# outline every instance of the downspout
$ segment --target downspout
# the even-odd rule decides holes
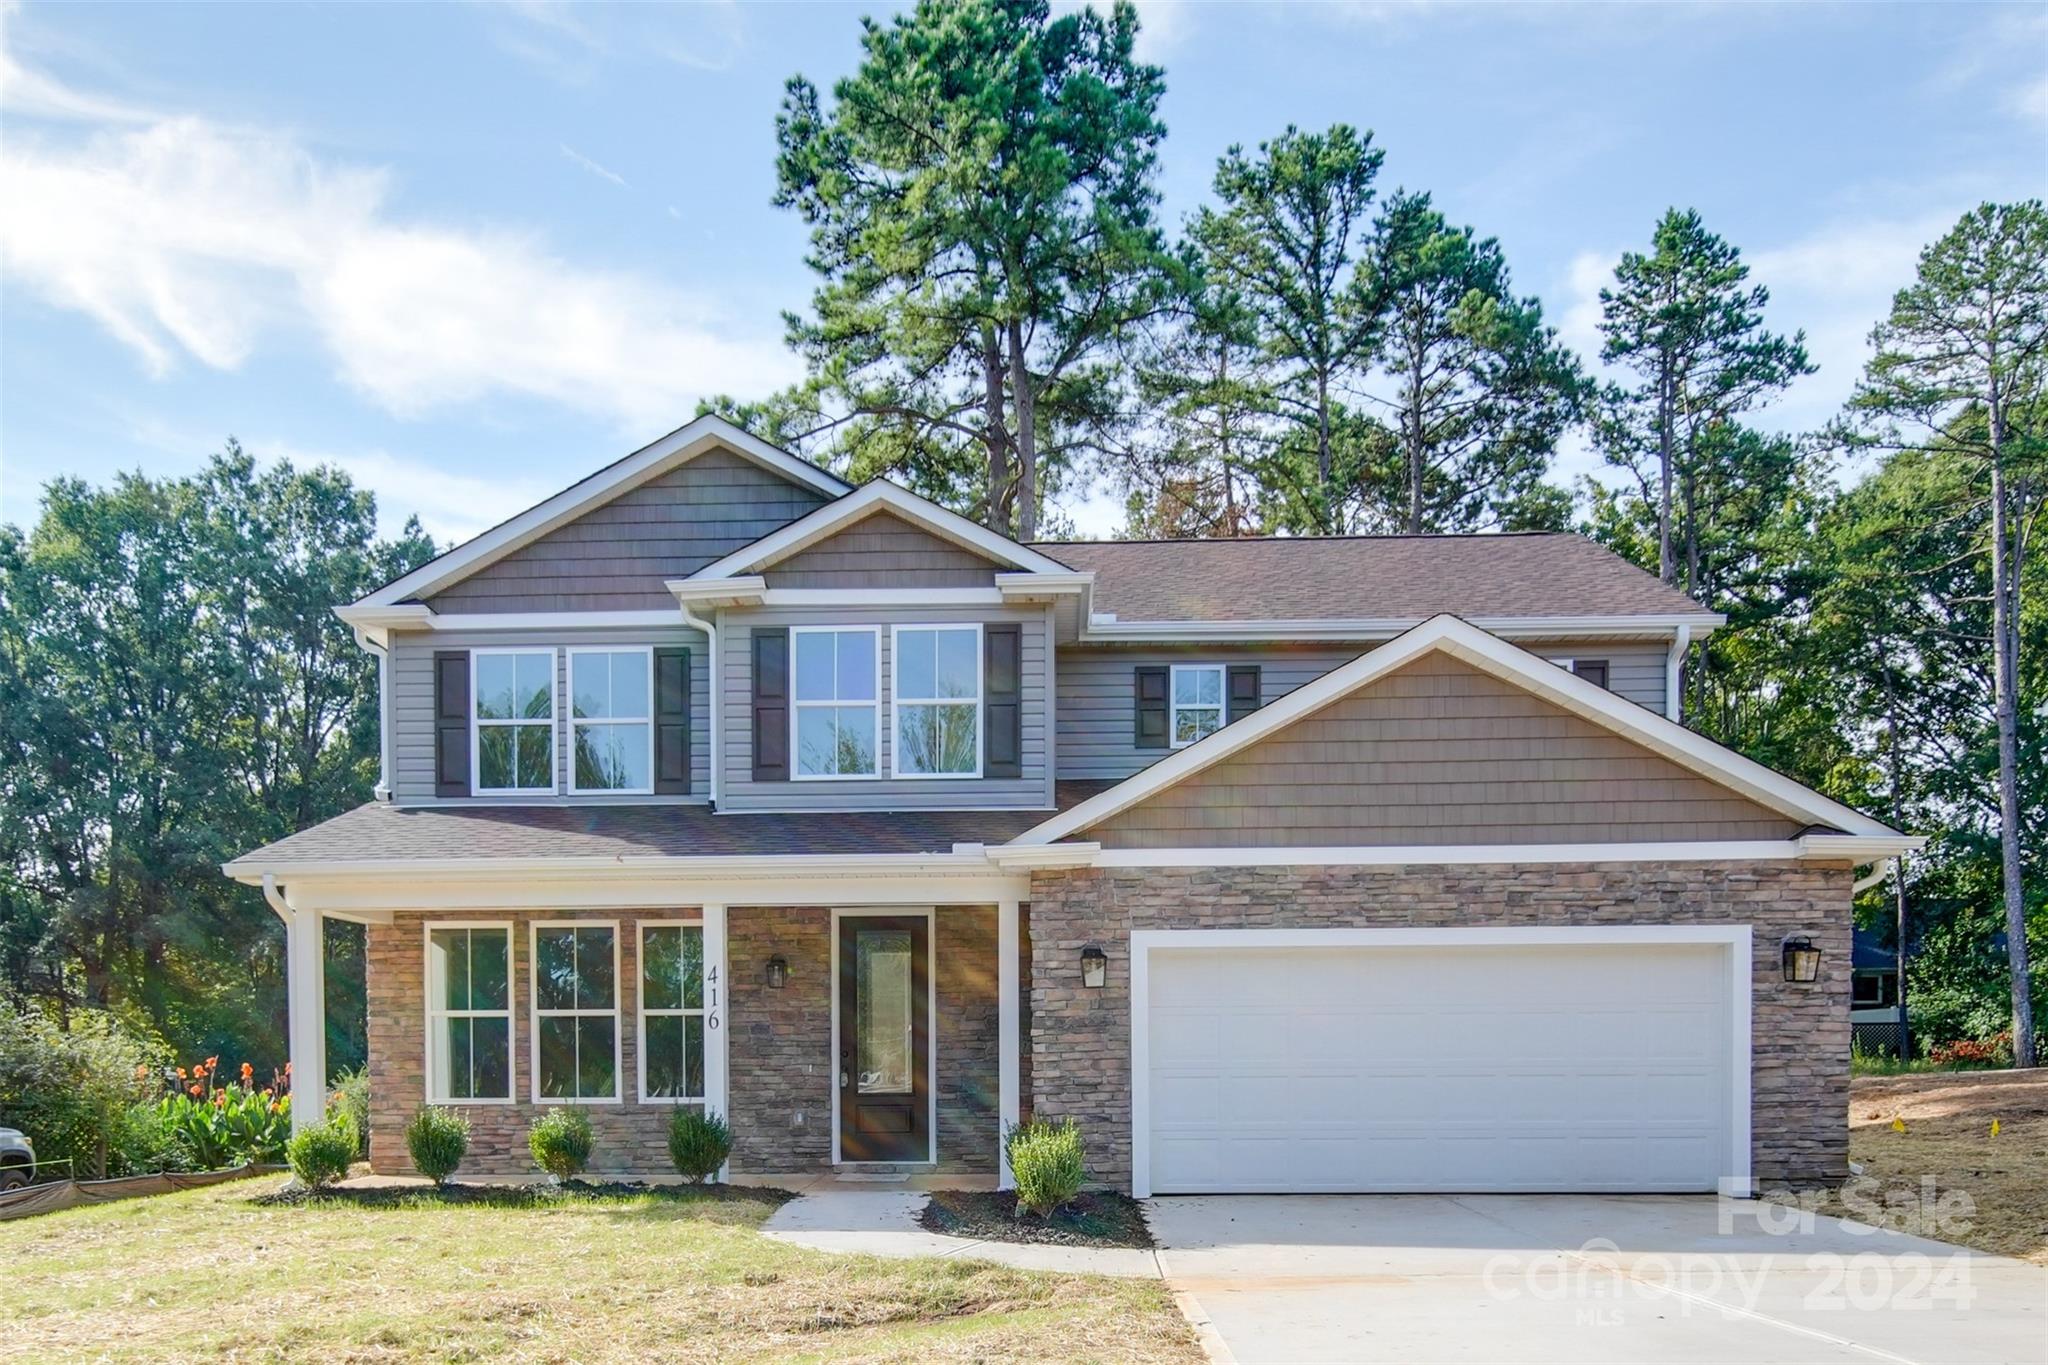
[[[392,799],[393,762],[392,758],[391,677],[388,645],[375,642],[361,628],[353,631],[357,646],[376,657],[378,673],[380,775],[372,794],[377,801],[388,802]]]
[[[721,770],[721,736],[719,699],[721,691],[717,628],[714,621],[696,616],[688,605],[680,605],[684,624],[703,632],[707,642],[707,685],[710,735],[709,758],[709,799],[711,810],[717,811]]]
[[[288,926],[292,919],[293,911],[276,887],[274,874],[265,872],[262,877],[261,888],[265,900],[273,910]]]
[[[1684,660],[1691,641],[1690,625],[1681,624],[1676,627],[1674,639],[1667,658],[1666,699],[1666,713],[1669,720],[1682,723],[1682,684]]]

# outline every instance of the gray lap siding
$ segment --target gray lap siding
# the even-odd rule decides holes
[[[1625,864],[1477,866],[1170,868],[1041,872],[1032,877],[1031,1070],[1033,1109],[1043,1117],[1074,1117],[1084,1125],[1094,1177],[1123,1189],[1131,1179],[1130,933],[1136,929],[1535,926],[1654,924],[1748,925],[1752,926],[1752,1159],[1755,1176],[1764,1181],[1830,1181],[1846,1174],[1849,1061],[1850,868],[1809,864]],[[1822,948],[1821,980],[1801,985],[1781,980],[1780,941],[1797,932]],[[1102,945],[1110,957],[1108,984],[1092,991],[1079,984],[1078,953],[1089,942]]]

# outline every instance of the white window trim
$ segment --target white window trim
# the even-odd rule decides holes
[[[1169,716],[1168,735],[1170,748],[1179,749],[1188,747],[1200,739],[1180,741],[1177,720],[1179,710],[1216,710],[1218,719],[1217,730],[1228,724],[1228,667],[1221,663],[1196,663],[1192,664],[1171,664],[1169,670]],[[1177,701],[1178,690],[1177,680],[1183,673],[1213,671],[1219,676],[1218,701],[1214,707],[1197,703],[1184,706]]]
[[[982,623],[975,622],[932,623],[913,622],[892,624],[890,643],[891,698],[890,705],[890,767],[892,779],[945,781],[974,780],[982,778],[985,759],[985,646]],[[901,770],[900,720],[902,707],[908,705],[968,705],[967,698],[913,698],[902,696],[898,685],[901,675],[900,637],[905,632],[935,632],[968,629],[974,636],[975,693],[972,702],[975,716],[974,767],[971,772],[947,773],[905,772]]]
[[[534,1105],[614,1105],[623,1103],[622,1050],[622,998],[624,987],[620,974],[619,920],[571,919],[530,921],[528,969],[531,1062],[530,1071],[530,1092]],[[544,930],[601,928],[611,930],[614,1004],[609,1011],[590,1009],[541,1009],[538,1005],[538,934]],[[539,1022],[544,1018],[567,1017],[600,1017],[609,1013],[614,1023],[613,1093],[608,1097],[544,1097],[539,1084]]]
[[[428,1103],[442,1106],[510,1105],[516,1102],[516,1031],[513,1025],[516,990],[515,956],[512,935],[515,926],[510,920],[429,920],[422,925],[422,976],[427,1031],[423,1051],[423,1087]],[[507,1008],[489,1011],[436,1009],[431,977],[432,937],[435,930],[499,930],[505,934]],[[434,1094],[433,1048],[437,1024],[450,1017],[484,1018],[504,1017],[506,1024],[506,1053],[507,1093],[502,1097],[453,1098]]]
[[[653,793],[655,726],[653,715],[655,704],[653,665],[654,648],[650,645],[593,646],[574,647],[567,649],[566,685],[568,740],[566,759],[568,790],[573,795],[649,795]],[[578,718],[575,714],[575,666],[578,655],[605,655],[638,653],[645,657],[648,713],[642,717]],[[644,723],[647,733],[647,769],[650,785],[630,788],[597,787],[585,788],[578,785],[576,778],[576,730],[579,725],[623,725]]]
[[[881,716],[882,695],[881,628],[874,625],[834,625],[794,626],[790,627],[789,680],[790,719],[789,764],[791,781],[807,782],[878,781],[882,775],[880,748],[882,735]],[[797,684],[798,638],[806,634],[842,634],[869,633],[874,641],[874,694],[871,701],[799,700]],[[869,705],[874,715],[876,746],[874,771],[862,773],[805,773],[801,771],[801,752],[798,739],[800,712],[804,709],[855,707]]]
[[[470,734],[470,789],[474,796],[528,796],[558,794],[561,788],[559,723],[560,649],[555,646],[503,646],[499,647],[477,647],[470,650],[470,689],[468,722]],[[480,783],[481,733],[482,728],[511,728],[540,725],[539,719],[484,721],[477,715],[478,659],[487,656],[513,656],[545,653],[550,659],[549,713],[547,720],[549,735],[549,784],[545,787],[484,788]]]
[[[710,1109],[710,1094],[690,1096],[650,1096],[647,1087],[647,1020],[651,1017],[696,1017],[704,1020],[705,1088],[708,1093],[711,1088],[709,1058],[712,1042],[707,984],[700,975],[700,1006],[696,1008],[651,1008],[646,1003],[645,990],[646,934],[649,929],[705,928],[701,917],[658,920],[639,920],[636,925],[636,968],[635,991],[636,1003],[637,1095],[639,1103],[679,1106],[696,1105]],[[708,940],[702,940],[707,950],[699,971],[709,967]]]

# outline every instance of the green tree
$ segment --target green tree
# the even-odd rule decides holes
[[[1561,435],[1577,420],[1586,385],[1577,360],[1544,324],[1538,300],[1514,296],[1503,254],[1496,239],[1475,239],[1472,228],[1452,228],[1424,193],[1397,192],[1379,214],[1364,280],[1364,311],[1377,321],[1376,369],[1392,393],[1379,401],[1398,453],[1394,486],[1383,490],[1391,524],[1409,533],[1465,531],[1527,518]]]
[[[923,0],[911,15],[863,23],[861,66],[835,86],[829,111],[810,81],[791,79],[778,121],[778,204],[794,208],[811,227],[810,265],[822,277],[809,318],[789,318],[790,338],[810,365],[812,394],[793,403],[820,416],[804,435],[830,456],[913,470],[922,486],[976,492],[970,506],[993,528],[1033,538],[1042,494],[1058,465],[1102,445],[1101,428],[1121,416],[1111,345],[1172,298],[1173,270],[1155,221],[1161,71],[1134,59],[1137,12],[1124,0],[1105,15],[1090,8],[1053,18],[1044,0]]]
[[[1371,145],[1371,136],[1340,123],[1319,134],[1291,127],[1250,154],[1233,145],[1220,160],[1213,183],[1220,209],[1199,211],[1190,234],[1214,269],[1217,282],[1241,298],[1275,367],[1274,394],[1298,431],[1280,446],[1283,456],[1307,457],[1310,474],[1292,476],[1297,495],[1286,503],[1294,528],[1331,533],[1339,528],[1340,486],[1369,458],[1361,446],[1367,430],[1357,418],[1347,420],[1341,397],[1345,385],[1370,358],[1375,340],[1374,315],[1360,288],[1359,263],[1365,249],[1375,180],[1385,154]]]
[[[1656,227],[1650,253],[1624,253],[1612,287],[1601,290],[1603,360],[1633,370],[1641,379],[1634,389],[1611,388],[1601,431],[1609,462],[1628,469],[1658,512],[1657,571],[1665,583],[1678,584],[1674,492],[1683,500],[1685,548],[1689,564],[1699,550],[1697,509],[1704,435],[1812,371],[1800,332],[1789,339],[1763,330],[1762,314],[1769,292],[1761,285],[1747,285],[1749,271],[1736,248],[1705,228],[1697,212],[1670,209]]]
[[[2021,668],[2026,552],[2041,512],[2043,473],[2048,469],[2048,391],[2048,214],[2038,200],[2010,205],[1982,204],[1922,253],[1914,282],[1895,296],[1889,316],[1871,334],[1875,352],[1852,401],[1866,439],[1891,449],[1924,449],[1967,474],[1973,507],[1982,507],[1981,529],[1970,550],[1988,559],[1989,635],[1996,752],[1996,790],[2016,1062],[2031,1067],[2036,1061],[2029,972],[2023,852],[2030,832],[2021,797]]]

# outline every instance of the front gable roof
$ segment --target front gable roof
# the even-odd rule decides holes
[[[977,555],[997,568],[1024,573],[1075,576],[1066,565],[887,481],[876,480],[699,570],[685,581],[710,581],[748,577],[811,547],[865,518],[885,512],[940,539]]]
[[[640,484],[714,449],[727,449],[829,499],[841,499],[853,486],[818,466],[767,443],[720,417],[708,413],[591,475],[550,498],[375,590],[344,610],[387,607],[426,597],[442,590]]]
[[[1795,827],[1817,827],[1854,837],[1903,847],[1915,842],[1882,823],[1452,616],[1437,616],[1121,783],[1019,835],[1009,848],[1049,845],[1096,828],[1153,797],[1210,770],[1288,727],[1431,655],[1445,655],[1587,722],[1784,818]],[[1871,850],[1885,857],[1899,848]]]

